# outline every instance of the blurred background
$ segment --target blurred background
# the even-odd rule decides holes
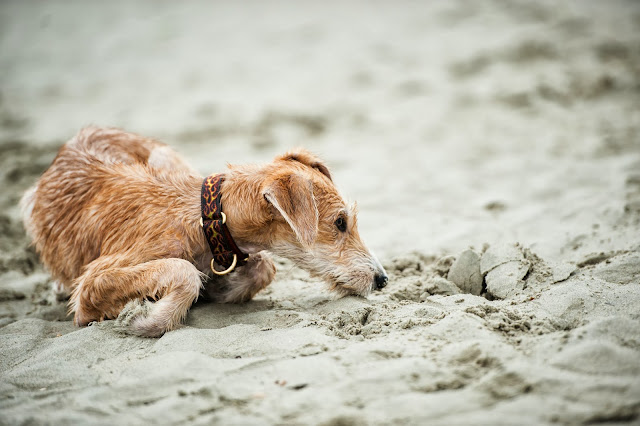
[[[626,186],[618,170],[638,167],[640,115],[640,3],[633,1],[495,1],[371,2],[337,2],[3,1],[0,5],[0,145],[5,235],[20,234],[16,200],[51,161],[56,149],[84,125],[114,126],[160,139],[180,151],[203,175],[222,170],[226,163],[263,162],[295,146],[304,146],[325,158],[346,198],[358,201],[361,234],[382,257],[417,249],[430,253],[453,251],[490,241],[519,241],[556,256],[599,226],[613,228],[624,211]],[[599,243],[615,250],[615,238]],[[602,193],[617,201],[603,206]]]

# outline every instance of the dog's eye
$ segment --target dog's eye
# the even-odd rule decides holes
[[[347,224],[345,219],[341,216],[335,221],[335,225],[340,232],[345,232],[347,227]]]

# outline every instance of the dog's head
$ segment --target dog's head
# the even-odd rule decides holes
[[[328,169],[317,157],[306,151],[298,149],[279,157],[270,165],[262,186],[262,193],[271,217],[270,225],[272,236],[269,249],[279,255],[293,260],[297,265],[328,282],[333,290],[343,294],[367,295],[372,290],[383,288],[387,282],[386,272],[372,252],[363,243],[357,230],[357,210],[355,204],[347,205],[337,190]]]

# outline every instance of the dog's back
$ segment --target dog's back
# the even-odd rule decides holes
[[[152,140],[109,129],[86,128],[61,148],[53,162],[34,187],[24,195],[22,205],[25,225],[43,262],[57,280],[70,290],[74,279],[80,275],[84,266],[101,255],[109,255],[107,251],[118,252],[143,261],[147,258],[168,254],[182,258],[180,243],[166,235],[176,231],[170,228],[180,225],[179,220],[173,222],[167,215],[167,205],[176,203],[191,186],[180,184],[186,179],[199,179],[196,175],[190,176],[187,169],[169,173],[165,169],[155,168],[150,165],[155,151],[165,149],[165,145]],[[140,243],[148,245],[142,251]],[[192,198],[198,200],[197,193]]]

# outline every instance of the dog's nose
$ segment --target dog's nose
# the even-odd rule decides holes
[[[388,280],[388,276],[386,274],[382,273],[377,273],[375,276],[375,281],[376,289],[380,289],[384,288],[387,284]]]

